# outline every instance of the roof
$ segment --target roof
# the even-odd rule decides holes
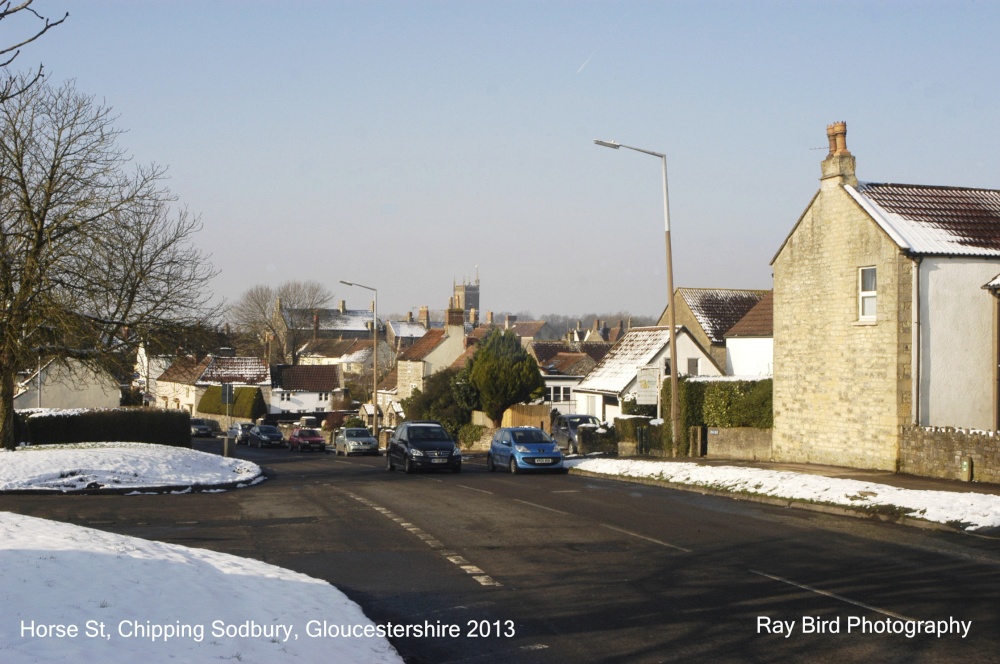
[[[613,343],[601,342],[578,342],[556,341],[532,341],[527,348],[535,357],[539,365],[543,367],[552,362],[554,357],[559,353],[574,352],[584,353],[596,363],[603,359],[613,346]]]
[[[676,291],[685,301],[700,325],[713,344],[724,344],[726,332],[736,324],[755,305],[771,291],[763,290],[715,289],[680,288]]]
[[[581,352],[560,352],[555,355],[544,365],[538,365],[544,374],[552,375],[582,376],[589,372],[597,364],[588,354]]]
[[[211,356],[207,356],[200,361],[193,356],[180,356],[173,361],[167,368],[157,379],[158,381],[182,384],[194,385],[204,372],[211,360]]]
[[[271,369],[271,383],[273,388],[290,391],[317,392],[331,392],[342,387],[339,365],[297,365],[293,366],[277,365]]]
[[[254,385],[265,384],[269,382],[269,370],[262,359],[254,357],[219,357],[209,356],[210,362],[198,380],[199,383],[235,383],[247,385]]]
[[[773,291],[770,292],[755,305],[731,328],[726,332],[725,337],[773,337]]]
[[[665,326],[632,328],[625,335],[592,370],[575,389],[614,394],[621,394],[636,377],[638,367],[649,365],[655,358],[669,343],[669,327]],[[679,327],[678,332],[684,329]]]
[[[438,346],[442,343],[446,336],[443,328],[429,330],[411,346],[402,352],[398,357],[398,361],[418,361],[424,358]]]
[[[346,331],[359,332],[370,332],[370,324],[373,318],[372,309],[351,310],[346,308],[342,313],[340,309],[297,309],[282,307],[281,312],[285,322],[289,327],[305,330],[312,330],[316,324],[320,332],[342,332]],[[382,329],[383,325],[380,320],[377,325]]]
[[[390,372],[378,383],[378,391],[383,392],[396,392],[398,384],[398,369],[394,366]]]
[[[468,345],[461,355],[450,365],[450,368],[460,370],[465,368],[470,360],[478,350],[478,344],[473,343]]]
[[[428,331],[421,323],[413,321],[387,321],[386,324],[391,331],[394,337],[399,338],[412,338],[417,339],[423,336]]]
[[[544,321],[515,321],[510,324],[510,328],[520,337],[532,338],[538,335],[538,334],[547,323]]]
[[[845,189],[891,238],[901,248],[915,254],[939,255],[1000,256],[1000,191],[996,190],[952,187],[860,182],[857,187],[845,186]]]

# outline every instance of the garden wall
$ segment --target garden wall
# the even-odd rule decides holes
[[[900,443],[899,472],[922,476],[957,480],[970,479],[981,482],[1000,483],[1000,441],[996,432],[970,431],[952,428],[920,427],[909,425],[902,427]],[[971,461],[970,476],[963,475],[963,459]]]

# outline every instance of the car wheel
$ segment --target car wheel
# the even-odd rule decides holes
[[[386,457],[386,465],[387,471],[392,472],[396,469],[394,465],[391,457],[387,452]]]
[[[516,460],[512,455],[509,464],[509,469],[511,474],[518,474],[519,471]]]
[[[415,469],[412,460],[406,456],[404,464],[404,469],[407,474],[413,474]]]
[[[486,465],[489,472],[496,472],[496,467],[492,455],[488,454],[486,461]]]

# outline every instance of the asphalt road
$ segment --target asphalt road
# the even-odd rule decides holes
[[[330,581],[358,603],[378,623],[458,629],[460,636],[394,638],[393,643],[408,662],[687,662],[856,661],[907,662],[1000,661],[1000,539],[930,531],[570,475],[514,475],[486,472],[483,457],[467,458],[463,472],[420,475],[386,472],[383,457],[344,458],[331,455],[240,448],[237,454],[266,466],[271,479],[256,487],[224,493],[151,496],[0,496],[0,509],[75,523],[105,530],[255,558]],[[936,636],[862,632],[865,620],[869,630],[895,629],[948,620],[972,621],[968,631]]]

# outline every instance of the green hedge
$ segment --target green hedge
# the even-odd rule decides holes
[[[627,442],[638,442],[640,434],[638,429],[646,429],[649,425],[650,417],[630,417],[626,418],[615,418],[614,423],[614,427],[618,441]]]
[[[197,413],[204,414],[231,415],[235,418],[256,422],[258,418],[267,414],[268,410],[260,389],[255,387],[235,387],[234,392],[234,403],[230,405],[222,404],[222,391],[221,386],[215,385],[207,388],[197,406]]]
[[[577,429],[578,442],[581,455],[582,454],[602,453],[608,456],[617,456],[618,450],[618,440],[614,428],[608,429],[602,431],[594,427],[586,426],[582,426]]]
[[[468,448],[479,441],[488,427],[469,423],[461,426],[458,432],[458,440],[463,447]]]
[[[678,382],[681,434],[678,446],[678,456],[686,456],[689,452],[688,428],[695,426],[772,428],[773,424],[773,409],[772,405],[773,385],[772,379],[753,381],[706,381],[690,380],[683,375]],[[663,424],[662,429],[663,450],[672,450],[672,429],[670,425],[670,381],[664,381],[662,393]]]
[[[36,445],[88,442],[142,442],[191,448],[190,416],[185,410],[113,409],[78,412],[72,411],[66,413],[30,417],[26,419],[27,440]]]

